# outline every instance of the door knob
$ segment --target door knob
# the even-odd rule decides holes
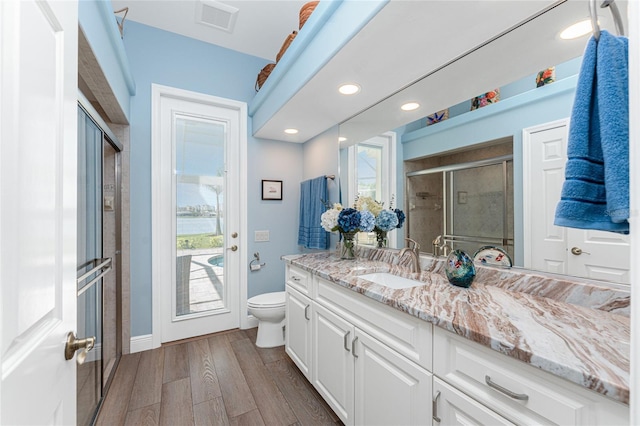
[[[238,233],[237,232],[233,232],[231,235],[232,238],[236,238],[238,237]]]
[[[232,245],[230,248],[231,250],[235,252],[235,250],[236,252],[238,248],[237,245]]]
[[[94,347],[96,338],[94,336],[82,339],[77,339],[73,332],[68,332],[67,339],[65,347],[65,360],[71,360],[77,350],[83,349],[83,351],[78,354],[77,361],[78,364],[81,364],[85,361],[87,353]]]
[[[578,255],[576,256],[583,254],[591,254],[587,252],[584,252],[581,248],[577,247],[573,247],[572,249],[571,247],[571,253],[574,255]]]

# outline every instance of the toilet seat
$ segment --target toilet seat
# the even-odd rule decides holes
[[[248,299],[247,303],[249,307],[264,308],[280,307],[285,305],[286,299],[286,293],[284,290],[279,292],[274,292],[257,295]]]

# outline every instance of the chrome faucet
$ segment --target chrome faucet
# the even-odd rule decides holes
[[[420,245],[416,241],[409,238],[404,238],[412,247],[403,247],[398,256],[398,259],[400,259],[407,253],[409,253],[413,260],[413,268],[416,273],[420,273],[421,269],[420,264],[419,253]]]

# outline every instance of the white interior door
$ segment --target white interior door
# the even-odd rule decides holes
[[[0,185],[2,196],[0,200],[0,260],[1,340],[0,425],[31,424],[74,424],[76,420],[76,364],[72,361],[65,361],[64,350],[67,333],[76,329],[76,263],[77,81],[77,2],[9,0],[0,2]]]
[[[630,253],[629,236],[610,232],[586,230],[553,226],[556,205],[560,199],[567,160],[568,120],[561,120],[524,130],[524,181],[525,267],[537,270],[628,284],[630,280]]]
[[[246,130],[241,130],[244,104],[154,85],[154,105],[155,111],[154,148],[158,147],[158,170],[154,172],[158,192],[154,192],[154,211],[157,215],[154,221],[154,284],[161,294],[161,342],[172,341],[238,327],[240,314],[240,288],[241,284],[240,261],[244,249],[240,241],[241,230],[240,149]]]

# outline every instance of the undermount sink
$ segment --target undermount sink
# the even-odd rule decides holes
[[[406,278],[388,273],[370,273],[368,274],[361,275],[357,278],[361,278],[368,281],[391,288],[398,289],[408,288],[425,285],[426,283],[419,281]]]

